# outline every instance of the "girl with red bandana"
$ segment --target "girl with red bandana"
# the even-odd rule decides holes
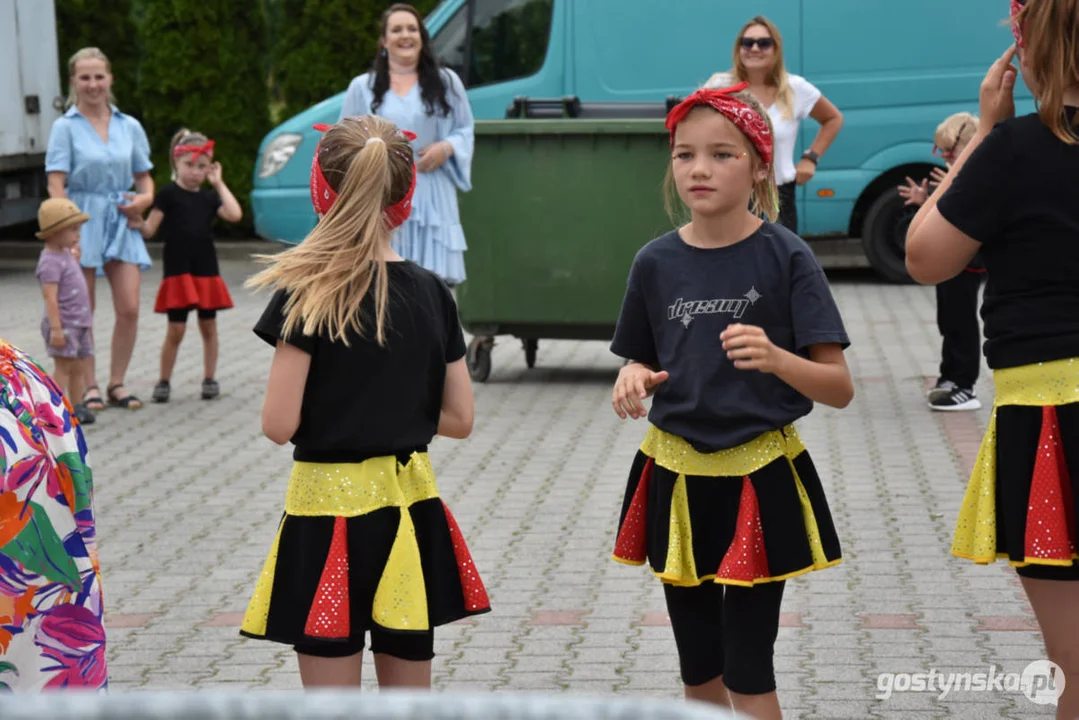
[[[435,627],[490,610],[487,595],[456,521],[440,496],[426,448],[435,435],[463,439],[471,433],[474,411],[462,329],[451,291],[437,275],[398,255],[391,246],[392,231],[409,217],[417,176],[409,134],[379,116],[343,118],[322,137],[312,162],[312,200],[320,222],[301,244],[279,254],[261,258],[270,266],[247,282],[251,286],[277,289],[255,329],[256,335],[275,348],[262,415],[263,433],[277,444],[293,443],[294,462],[285,499],[285,512],[240,629],[244,635],[293,645],[304,686],[359,687],[366,633],[369,632],[380,687],[430,687]]]
[[[853,399],[853,385],[843,352],[850,343],[826,279],[808,244],[779,223],[773,164],[773,134],[768,116],[744,86],[696,92],[672,110],[667,120],[672,152],[667,181],[669,207],[679,200],[689,212],[689,222],[646,245],[634,259],[611,351],[629,361],[621,371],[613,393],[614,410],[621,417],[644,418],[643,399],[654,393],[646,437],[632,465],[613,558],[628,564],[648,564],[663,583],[687,698],[725,705],[757,718],[780,718],[773,663],[785,579],[840,563],[840,546],[820,479],[793,423],[810,412],[815,401],[842,409]]]
[[[960,274],[975,254],[982,256],[988,277],[982,308],[987,362],[993,373],[995,397],[987,428],[958,516],[951,553],[981,565],[1004,559],[1015,568],[1042,632],[1049,660],[1060,666],[1050,687],[1031,689],[1032,700],[1056,701],[1058,719],[1079,717],[1079,504],[1079,202],[1079,12],[1079,0],[1028,0],[1012,3],[1012,26],[1017,41],[990,68],[980,88],[980,126],[939,187],[921,208],[908,229],[906,263],[912,277],[922,284],[936,284]],[[1037,113],[1015,116],[1014,89],[1020,73],[1037,102]]]
[[[237,223],[242,217],[242,209],[223,179],[221,164],[213,161],[214,142],[201,133],[182,129],[173,137],[169,152],[174,180],[157,191],[149,217],[137,225],[146,239],[160,232],[164,246],[164,273],[155,304],[155,312],[168,315],[168,327],[161,353],[159,381],[153,391],[152,399],[158,403],[168,402],[171,390],[170,381],[190,311],[195,310],[203,342],[204,374],[200,396],[205,400],[216,398],[221,390],[215,377],[218,352],[217,311],[234,306],[228,290],[220,275],[213,237],[214,218]],[[207,189],[202,186],[208,181],[211,187]]]

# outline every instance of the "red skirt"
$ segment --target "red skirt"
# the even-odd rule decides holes
[[[233,304],[228,288],[220,276],[197,276],[187,273],[163,278],[155,303],[154,312],[165,313],[171,310],[195,309],[200,310],[220,310],[232,308]]]

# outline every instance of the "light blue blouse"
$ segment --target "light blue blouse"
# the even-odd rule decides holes
[[[433,143],[447,141],[453,146],[453,155],[436,171],[418,174],[411,217],[395,232],[394,244],[400,254],[437,274],[453,285],[465,280],[463,254],[467,247],[460,223],[456,193],[471,191],[471,165],[474,148],[474,120],[463,83],[452,70],[444,69],[440,71],[446,85],[450,114],[442,116],[437,105],[435,114],[427,115],[418,82],[404,97],[388,89],[376,114],[417,135],[412,147],[417,151]],[[345,96],[340,118],[370,114],[373,97],[371,88],[373,73],[366,73],[353,79]]]
[[[46,156],[46,172],[65,172],[67,196],[91,217],[83,227],[80,242],[82,267],[97,269],[97,275],[103,275],[105,263],[115,260],[136,264],[143,270],[150,269],[150,258],[141,235],[138,231],[127,227],[126,217],[120,212],[119,205],[129,203],[123,193],[133,191],[136,173],[149,172],[153,167],[147,135],[138,120],[111,106],[107,144],[103,141],[89,121],[74,106],[52,125]]]

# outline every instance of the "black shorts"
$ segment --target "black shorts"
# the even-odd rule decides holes
[[[168,322],[173,323],[186,323],[191,309],[190,307],[185,309],[171,309],[167,311]],[[197,316],[199,320],[212,320],[216,318],[217,310],[207,310],[197,309]]]
[[[378,629],[371,629],[371,653],[376,654],[385,654],[399,659],[411,661],[428,661],[434,658],[433,643],[433,630],[422,632],[395,632]],[[330,658],[350,657],[363,651],[365,647],[363,635],[338,644],[329,642],[307,645],[295,645],[294,649],[297,653],[315,657]]]

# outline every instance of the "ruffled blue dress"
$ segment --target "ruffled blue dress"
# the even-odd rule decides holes
[[[417,135],[412,147],[417,151],[435,142],[448,141],[453,147],[453,156],[436,171],[418,174],[411,217],[394,232],[393,247],[402,256],[437,274],[450,285],[461,284],[466,278],[464,256],[467,247],[459,216],[457,193],[471,191],[471,162],[474,150],[474,121],[463,83],[451,69],[441,69],[451,110],[448,115],[427,115],[418,83],[403,97],[388,89],[376,114]],[[340,118],[371,114],[373,73],[364,73],[351,82],[345,97]]]

